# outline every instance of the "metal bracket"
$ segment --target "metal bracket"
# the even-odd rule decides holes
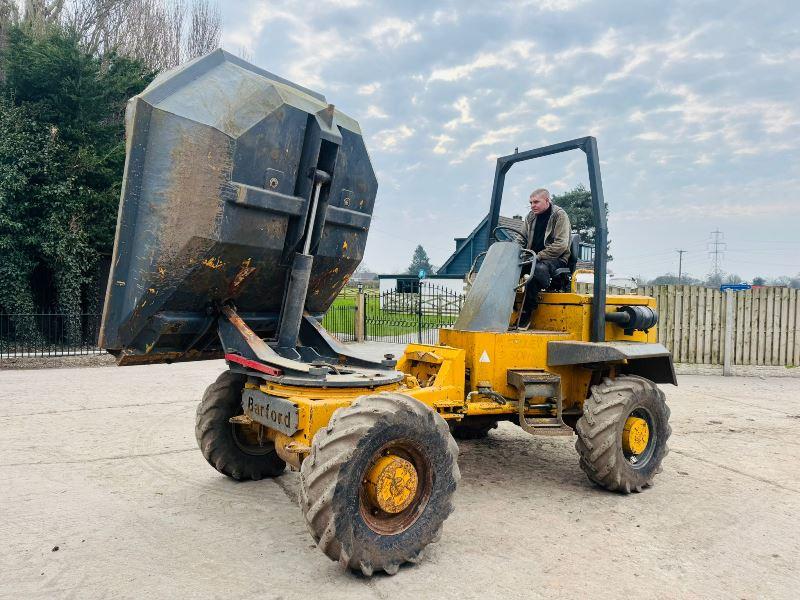
[[[563,403],[560,376],[554,374],[547,371],[531,370],[532,371],[511,370],[507,372],[507,383],[518,390],[518,411],[519,425],[523,430],[532,435],[563,436],[573,436],[573,429],[563,422],[562,415],[562,407]],[[544,417],[526,417],[526,404],[529,410],[539,408],[550,410],[555,409],[557,415]],[[555,404],[551,403],[527,405],[527,400],[534,397],[544,397],[555,401]]]
[[[254,332],[237,313],[233,306],[226,305],[221,308],[222,318],[218,319],[218,333],[225,352],[225,358],[236,370],[243,369],[266,380],[277,380],[285,384],[315,387],[372,387],[399,382],[403,379],[403,374],[380,364],[350,355],[346,349],[337,353],[338,344],[315,320],[305,316],[302,323],[307,325],[308,340],[312,345],[299,348],[304,354],[297,353],[297,359],[281,355]],[[315,352],[314,347],[327,347],[336,356],[324,356]]]

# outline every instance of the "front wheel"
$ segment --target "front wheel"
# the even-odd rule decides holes
[[[404,562],[418,562],[424,547],[440,538],[443,522],[453,510],[452,499],[460,477],[457,461],[458,449],[443,418],[418,401],[402,394],[382,393],[357,399],[352,405],[336,410],[327,427],[317,432],[313,439],[311,452],[301,465],[300,490],[300,506],[309,529],[319,547],[328,557],[344,566],[369,576],[380,570],[393,575]]]
[[[670,412],[663,393],[652,381],[636,376],[628,375],[606,380],[591,388],[591,394],[584,404],[583,416],[579,419],[576,428],[578,437],[576,448],[580,456],[580,466],[590,480],[608,490],[626,493],[637,492],[652,485],[654,476],[661,472],[661,463],[668,452],[667,441],[671,433],[669,422]]]

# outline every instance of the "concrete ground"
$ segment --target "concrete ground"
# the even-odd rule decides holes
[[[217,474],[203,459],[194,442],[194,411],[201,393],[225,366],[222,362],[161,366],[0,371],[0,598],[528,598],[545,597],[586,598],[797,598],[800,580],[800,380],[793,378],[724,378],[716,376],[681,376],[679,388],[664,386],[672,411],[672,450],[653,489],[625,497],[593,488],[578,467],[572,439],[533,438],[510,425],[495,430],[487,441],[460,442],[461,485],[457,493],[456,510],[446,524],[441,542],[430,546],[421,565],[404,567],[395,577],[365,578],[344,572],[314,547],[296,504],[297,474],[288,472],[277,480],[237,483]]]

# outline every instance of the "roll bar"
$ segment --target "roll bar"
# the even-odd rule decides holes
[[[591,342],[605,342],[606,271],[607,267],[607,227],[605,207],[596,138],[588,136],[543,147],[499,157],[497,161],[489,215],[489,231],[491,236],[498,224],[504,184],[506,174],[515,163],[578,149],[586,153],[593,212],[593,222],[595,229],[594,272],[594,290],[592,302],[591,329]]]

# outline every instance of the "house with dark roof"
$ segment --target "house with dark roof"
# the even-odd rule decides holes
[[[446,277],[465,276],[469,271],[476,257],[487,250],[489,237],[488,214],[466,238],[455,238],[456,247],[453,253],[437,271],[437,276]],[[508,217],[500,216],[498,226],[523,232],[525,231],[525,225],[524,218],[520,216]],[[581,251],[578,260],[582,267],[590,267],[593,259],[593,246],[581,242]],[[511,241],[511,235],[499,228],[496,232],[497,239],[501,241]],[[480,262],[475,269],[479,270]]]
[[[437,271],[437,275],[466,276],[476,257],[488,248],[489,235],[488,226],[488,214],[466,238],[455,238],[456,247],[454,252]],[[512,218],[501,216],[497,225],[524,232],[525,227],[524,220],[520,215]],[[499,229],[496,234],[499,240],[507,241],[511,239],[510,235]]]

